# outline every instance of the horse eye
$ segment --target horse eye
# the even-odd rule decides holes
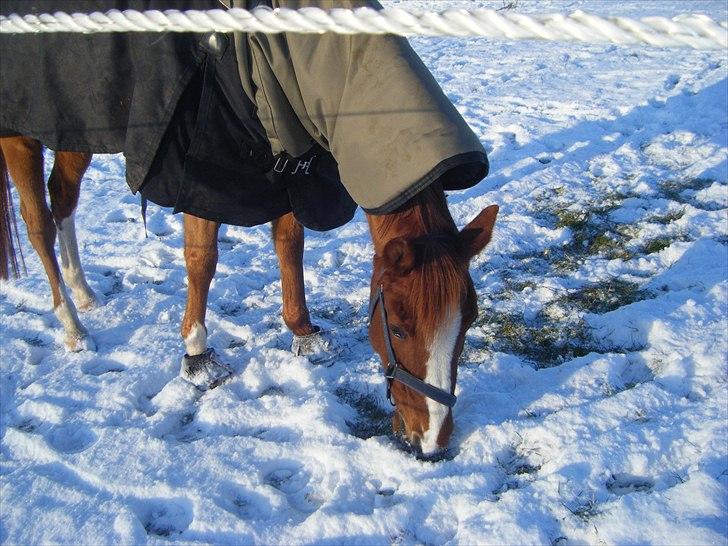
[[[400,328],[396,326],[391,326],[390,329],[391,332],[396,338],[401,339],[405,339],[407,336],[406,332],[405,332]]]

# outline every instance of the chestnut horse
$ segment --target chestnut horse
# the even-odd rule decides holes
[[[458,359],[463,349],[465,333],[477,316],[477,299],[468,269],[470,260],[484,249],[490,240],[498,209],[495,204],[483,210],[459,232],[448,210],[443,190],[436,181],[390,214],[366,214],[374,247],[371,287],[369,339],[384,364],[388,398],[395,406],[393,424],[419,452],[428,457],[447,447],[453,428],[452,412]],[[80,310],[92,308],[98,301],[83,275],[75,236],[74,217],[82,177],[92,158],[89,154],[58,151],[48,183],[51,207],[45,201],[42,148],[38,140],[22,137],[0,138],[0,184],[8,185],[8,172],[16,185],[29,239],[40,257],[50,281],[54,311],[65,329],[67,349],[76,350],[93,347],[93,342],[81,323],[63,280],[69,285]],[[231,371],[208,349],[205,318],[209,288],[216,268],[218,223],[184,214],[184,254],[188,278],[187,303],[180,330],[187,350],[182,368],[188,378],[203,388],[217,386]],[[284,322],[298,340],[317,337],[318,328],[312,324],[305,297],[303,278],[303,229],[290,212],[273,222],[272,235],[280,266]],[[8,187],[0,187],[0,276],[8,277],[14,258],[10,230],[12,210]],[[54,250],[56,232],[60,241],[62,268],[58,265]]]

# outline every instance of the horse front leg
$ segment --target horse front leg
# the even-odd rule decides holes
[[[307,356],[312,363],[324,363],[336,356],[332,342],[320,328],[312,324],[306,301],[304,282],[303,260],[304,244],[304,229],[291,212],[272,221],[272,237],[279,263],[282,295],[282,318],[293,334],[292,352],[298,356]]]
[[[58,230],[63,278],[70,287],[73,293],[74,300],[81,311],[86,311],[98,306],[98,300],[95,294],[86,281],[79,255],[75,224],[75,210],[78,203],[82,178],[88,167],[92,158],[92,154],[69,152],[58,152],[48,182],[48,187],[51,204],[51,210]]]
[[[317,332],[316,328],[312,325],[305,297],[303,264],[304,236],[303,227],[296,220],[292,212],[272,221],[272,237],[279,264],[281,281],[282,297],[282,317],[286,325],[295,336],[305,336]]]
[[[183,359],[181,376],[202,390],[216,387],[232,374],[232,370],[218,360],[213,349],[207,347],[207,330],[205,322],[209,289],[216,270],[218,255],[217,239],[220,223],[202,219],[188,214],[184,214],[184,254],[188,279],[187,303],[181,327],[181,334],[185,344],[186,352]]]
[[[42,145],[36,140],[24,137],[8,137],[0,140],[8,171],[16,186],[20,199],[21,214],[25,222],[29,240],[40,258],[48,278],[51,290],[54,312],[64,327],[65,337],[64,343],[68,350],[75,351],[94,348],[94,344],[78,317],[76,309],[63,281],[54,248],[56,235],[56,229],[51,212],[46,203],[44,181]]]

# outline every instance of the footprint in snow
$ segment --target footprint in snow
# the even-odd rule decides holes
[[[157,498],[155,499],[141,499],[135,502],[134,511],[139,519],[148,535],[153,535],[163,537],[168,537],[181,534],[188,528],[193,519],[192,503],[187,499],[183,498],[165,499]]]
[[[232,483],[223,483],[220,488],[218,495],[212,499],[218,506],[240,519],[249,521],[252,520],[263,520],[267,519],[271,516],[273,509],[269,499],[258,493],[251,491]]]
[[[616,495],[624,495],[636,492],[650,492],[654,487],[654,481],[648,478],[632,475],[625,473],[618,473],[612,475],[606,484],[606,488],[612,493]]]
[[[48,422],[40,417],[30,416],[11,426],[24,433],[42,436],[49,447],[54,451],[61,454],[70,454],[83,452],[88,449],[96,442],[98,438],[95,432],[83,422],[72,421],[57,425]]]
[[[125,371],[126,367],[117,361],[100,358],[84,363],[82,367],[83,373],[87,375],[100,376],[109,373],[119,373]]]
[[[65,454],[79,453],[84,451],[91,447],[97,440],[97,435],[88,427],[81,423],[69,423],[52,428],[46,433],[45,438],[50,447],[57,452]]]
[[[286,495],[289,505],[297,511],[307,513],[311,513],[319,509],[325,501],[310,486],[310,476],[307,472],[300,469],[279,469],[268,473],[262,481]]]
[[[680,77],[678,75],[672,74],[671,73],[666,79],[664,83],[664,90],[669,91],[673,90],[680,81]]]

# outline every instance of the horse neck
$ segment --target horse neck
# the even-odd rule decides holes
[[[398,237],[413,238],[421,237],[433,233],[456,233],[456,227],[448,208],[444,193],[439,183],[433,183],[391,213],[379,215],[367,214],[370,231],[376,254],[381,256],[384,246],[391,240]]]

